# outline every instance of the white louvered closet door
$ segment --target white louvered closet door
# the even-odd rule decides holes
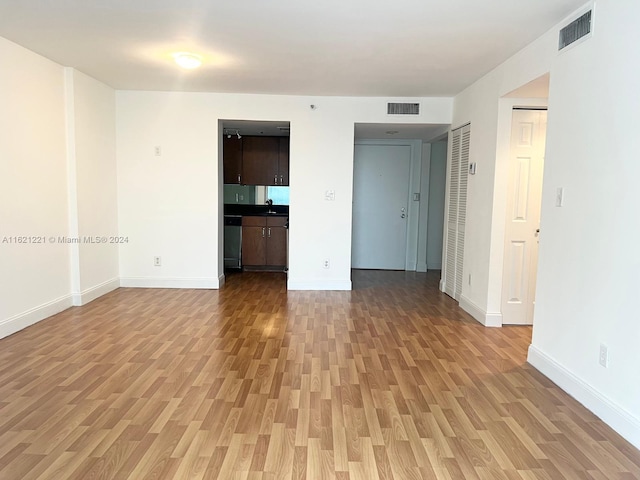
[[[444,292],[459,301],[462,288],[465,230],[470,140],[470,125],[452,131],[452,138],[451,163],[447,215],[447,231],[444,270],[443,274],[444,284]]]

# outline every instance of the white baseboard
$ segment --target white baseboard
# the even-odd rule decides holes
[[[460,296],[459,304],[462,309],[483,325],[487,327],[502,327],[502,317],[501,313],[488,313],[473,303],[463,295]]]
[[[352,290],[352,283],[350,280],[346,281],[338,280],[293,280],[289,279],[287,282],[287,290],[307,290],[330,291],[334,290],[343,291]]]
[[[640,450],[640,420],[593,388],[587,383],[533,345],[530,345],[528,352],[528,362],[534,367],[601,419],[620,435]]]
[[[165,278],[151,277],[120,277],[120,287],[139,288],[163,288],[206,289],[220,289],[220,278]]]
[[[425,263],[418,263],[416,271],[419,272],[426,272],[428,268],[427,264]]]
[[[0,321],[0,338],[3,338],[19,331],[60,312],[72,306],[72,298],[70,294],[64,296],[8,318],[4,320]]]
[[[74,306],[82,306],[120,287],[120,278],[116,278],[107,281],[78,293],[72,294],[72,302]]]
[[[224,274],[223,274],[218,277],[218,283],[219,287],[217,288],[221,288],[225,285],[226,281],[226,278]]]
[[[428,270],[442,270],[442,266],[441,262],[437,262],[439,263],[427,263],[427,266]]]

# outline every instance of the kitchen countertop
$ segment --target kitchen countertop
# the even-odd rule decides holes
[[[270,207],[267,205],[250,205],[224,204],[224,215],[245,216],[264,216],[287,217],[289,216],[289,206],[275,205]],[[269,211],[276,212],[274,213],[269,213]]]
[[[287,217],[290,215],[287,213],[272,213],[265,212],[261,213],[257,213],[239,214],[225,214],[226,217],[239,217],[254,216],[263,217],[261,216],[268,217]]]

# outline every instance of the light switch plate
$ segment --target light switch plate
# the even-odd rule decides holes
[[[328,201],[335,201],[335,191],[333,190],[327,190],[325,193],[325,200]]]

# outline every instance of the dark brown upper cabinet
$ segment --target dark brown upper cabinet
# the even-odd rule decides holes
[[[289,185],[289,159],[290,137],[279,137],[279,145],[278,178],[277,176],[278,181],[277,185]]]
[[[225,184],[259,185],[270,186],[289,186],[289,137],[249,136],[243,136],[240,140],[235,136],[229,138],[223,136],[223,175]]]
[[[244,184],[246,183],[243,178],[243,139],[238,139],[235,135],[228,139],[226,135],[223,138],[223,175],[225,184]]]
[[[242,183],[248,185],[275,185],[275,182],[278,178],[279,144],[278,137],[243,136],[243,154],[242,158],[243,166],[243,179]]]

